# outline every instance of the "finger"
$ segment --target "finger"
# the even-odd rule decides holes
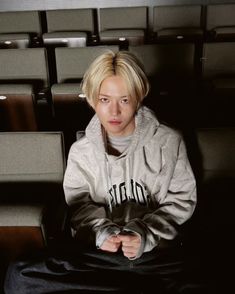
[[[122,248],[122,249],[124,256],[129,257],[127,258],[132,258],[136,256],[138,252],[139,251],[133,248]]]
[[[110,252],[117,252],[120,245],[119,245],[116,243],[108,243],[106,242],[105,244],[104,242],[100,248],[102,250]]]
[[[106,239],[113,243],[120,243],[121,242],[119,238],[116,236],[111,236]]]
[[[115,240],[115,238],[107,238],[100,247],[100,249],[104,250],[105,251],[113,252],[117,252],[121,244],[121,242],[119,241]]]
[[[122,235],[124,234],[119,234],[117,237],[123,242],[133,242],[137,241],[136,242],[140,241],[140,236],[136,234],[132,234],[126,235],[128,234]]]

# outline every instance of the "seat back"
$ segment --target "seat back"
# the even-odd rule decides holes
[[[149,78],[151,85],[150,92],[144,103],[151,108],[157,113],[158,118],[174,126],[185,125],[185,121],[190,122],[192,110],[191,104],[193,100],[193,94],[195,91],[196,82],[195,59],[195,47],[194,43],[172,43],[166,44],[160,43],[158,44],[151,44],[139,46],[129,46],[129,51],[136,55],[142,63],[144,65],[146,73]]]
[[[147,7],[117,7],[113,8],[101,8],[100,11],[100,16],[99,20],[100,28],[101,31],[109,30],[122,29],[146,29],[147,27]]]
[[[8,49],[0,50],[0,65],[1,63],[0,72],[0,82],[1,84],[5,83],[9,84],[16,83],[33,84],[36,88],[40,89],[49,86],[49,79],[47,59],[46,48],[27,48],[25,49]]]
[[[204,119],[207,125],[233,126],[235,122],[233,110],[234,106],[235,88],[235,57],[234,53],[235,47],[235,42],[209,42],[203,44],[202,63],[202,98],[203,108],[201,113],[204,113]]]
[[[195,45],[192,43],[182,43],[178,44],[156,44],[136,46],[129,46],[129,51],[135,54],[140,60],[143,64],[145,68],[146,72],[149,77],[157,76],[160,78],[170,78],[171,76],[175,78],[179,77],[193,77],[195,73],[195,68],[194,64],[195,60]]]
[[[235,153],[235,128],[231,127],[230,128],[207,128],[197,129],[196,134],[197,138],[197,142],[200,154],[201,160],[202,174],[202,178],[203,182],[210,181],[214,180],[215,182],[217,178],[226,178],[235,179],[235,157],[233,156]]]
[[[57,82],[59,83],[81,81],[86,70],[93,60],[100,55],[108,50],[118,51],[118,46],[90,46],[92,47],[76,48],[55,48],[56,64]]]
[[[155,31],[166,28],[200,28],[201,26],[201,13],[202,9],[200,5],[170,5],[166,6],[156,6],[152,9],[154,10],[153,29]]]
[[[7,48],[25,48],[30,47],[34,45],[38,45],[41,37],[42,32],[40,15],[40,11],[19,11],[15,12],[0,12],[0,47]]]
[[[46,11],[47,29],[48,32],[61,32],[82,31],[87,32],[94,33],[94,28],[93,9],[74,9],[50,10]]]
[[[34,131],[38,129],[37,112],[37,103],[42,99],[47,107],[48,90],[49,86],[49,78],[46,48],[26,48],[24,49],[4,49],[0,50],[0,97],[1,95],[0,104],[0,108],[3,115],[0,119],[1,123],[0,130],[25,131]]]
[[[38,11],[19,11],[15,12],[0,12],[0,33],[6,33],[4,34],[13,33],[32,33],[41,34],[42,30],[41,31],[40,15]]]
[[[204,43],[203,45],[202,62],[202,75],[203,79],[209,79],[211,78],[227,76],[227,77],[231,76],[235,76],[235,57],[234,53],[235,47],[235,42],[212,42],[208,43]]]
[[[203,38],[203,33],[202,10],[202,5],[169,5],[167,6],[154,6],[153,11],[153,25],[154,39],[160,40],[181,41],[187,40],[196,41]]]
[[[206,20],[206,30],[208,34],[208,37],[214,40],[225,40],[229,39],[234,40],[235,38],[235,5],[234,3],[228,4],[230,3],[220,4],[222,3],[218,4],[209,4],[207,5]]]

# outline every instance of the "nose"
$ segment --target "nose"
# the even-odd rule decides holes
[[[116,101],[112,101],[111,106],[110,104],[111,109],[111,113],[113,116],[117,116],[120,112],[120,106],[118,102]]]

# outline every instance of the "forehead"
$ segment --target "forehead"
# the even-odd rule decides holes
[[[103,94],[113,96],[119,96],[128,95],[129,93],[126,81],[120,76],[116,76],[118,75],[114,76],[111,76],[104,79],[101,84],[99,94]]]

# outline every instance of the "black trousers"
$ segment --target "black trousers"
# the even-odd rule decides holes
[[[122,252],[114,253],[109,253],[96,249],[85,250],[74,244],[68,246],[64,246],[59,249],[55,248],[37,255],[24,257],[10,264],[6,276],[4,289],[6,294],[32,294],[55,293],[134,293],[172,293],[176,294],[180,288],[182,271],[183,266],[182,261],[182,250],[181,246],[176,246],[164,248],[157,248],[150,252],[143,254],[139,259],[131,260],[123,256]]]

